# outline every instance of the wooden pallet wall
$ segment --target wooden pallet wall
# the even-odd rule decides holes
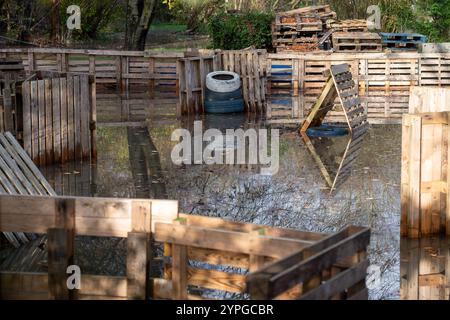
[[[301,123],[319,96],[325,84],[326,77],[321,73],[332,65],[344,63],[350,64],[352,75],[359,85],[360,97],[367,111],[370,124],[380,124],[401,123],[402,115],[408,112],[409,104],[409,93],[412,86],[450,86],[450,54],[442,54],[397,53],[393,54],[375,53],[359,54],[331,54],[327,55],[269,54],[268,59],[268,67],[271,73],[269,77],[269,90],[274,94],[280,95],[272,99],[268,99],[271,117],[267,117],[270,123]],[[336,113],[331,113],[329,119],[333,121],[343,121]]]
[[[88,75],[68,75],[64,77],[56,77],[26,81],[22,83],[23,105],[23,140],[24,148],[36,164],[41,166],[56,163],[64,163],[71,160],[88,159],[94,160],[96,151],[95,137],[96,115],[95,80]]]
[[[109,50],[91,50],[26,48],[28,49],[0,49],[0,58],[4,58],[21,60],[28,75],[32,74],[35,71],[46,71],[80,73],[87,73],[95,76],[97,84],[112,84],[118,86],[124,91],[134,89],[138,86],[148,87],[152,89],[170,90],[175,94],[177,90],[177,84],[178,78],[176,64],[178,59],[184,57],[184,53],[176,53],[154,54],[144,52]]]
[[[246,105],[246,109],[247,113],[265,114],[266,110],[266,101],[267,57],[267,51],[263,50],[232,50],[228,51],[220,51],[221,70],[235,72],[241,76],[242,89],[244,101]]]
[[[449,163],[449,135],[450,131],[449,127],[450,105],[446,97],[450,99],[450,89],[438,88],[425,88],[417,87],[412,90],[411,97],[410,110],[416,112],[403,115],[402,152],[402,171],[401,196],[402,210],[401,231],[402,235],[412,238],[416,238],[444,233],[450,236],[450,205],[448,193],[450,181]]]

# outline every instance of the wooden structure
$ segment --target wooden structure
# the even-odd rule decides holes
[[[301,129],[301,133],[306,133],[309,128],[321,126],[326,116],[335,106],[334,101],[339,98],[341,109],[345,117],[351,135],[362,136],[368,129],[367,115],[358,94],[358,88],[353,78],[348,64],[336,65],[330,67],[328,74],[328,79],[324,89],[321,95],[310,112]]]
[[[285,52],[289,51],[304,52],[318,51],[323,43],[328,37],[327,20],[332,18],[336,18],[336,13],[332,11],[329,5],[323,6],[315,6],[302,8],[285,12],[276,13],[275,21],[272,26],[272,39],[273,47],[277,49],[277,52]],[[324,41],[320,40],[327,34]]]
[[[323,92],[308,116],[300,130],[302,136],[307,146],[332,192],[336,190],[341,185],[350,177],[352,166],[357,159],[361,148],[364,137],[368,130],[369,126],[367,119],[367,115],[358,95],[358,91],[349,68],[347,64],[338,65],[332,66],[328,72],[329,77],[327,83]],[[317,153],[313,144],[307,134],[307,129],[321,126],[330,111],[335,108],[334,101],[338,98],[341,104],[340,108],[345,117],[350,134],[350,138],[342,158],[341,162],[334,178],[326,168]]]
[[[177,109],[177,116],[188,115],[203,114],[204,110],[204,96],[206,85],[206,75],[215,70],[221,70],[217,65],[216,56],[211,56],[209,57],[193,57],[178,59],[177,68],[180,79],[179,84],[179,103]]]
[[[179,214],[177,201],[16,196],[0,196],[0,230],[44,233],[48,234],[48,273],[0,272],[0,296],[5,299],[89,299],[204,299],[201,288],[242,294],[249,293],[251,298],[261,298],[262,293],[258,291],[258,284],[270,282],[265,298],[344,299],[367,299],[365,280],[367,266],[366,249],[369,243],[370,231],[365,228],[349,227],[335,234],[325,234],[305,232],[240,223],[228,222],[221,219]],[[126,277],[97,276],[84,274],[81,278],[81,290],[69,291],[66,285],[66,267],[73,262],[74,236],[127,237]],[[148,271],[152,264],[163,262],[165,276],[158,278],[150,278]],[[150,239],[165,243],[164,258],[157,257],[155,247]],[[272,270],[282,273],[267,277]],[[246,272],[237,273],[237,267]],[[223,268],[229,266],[236,268]]]
[[[230,71],[241,75],[242,92],[247,113],[265,114],[266,110],[266,81],[267,77],[266,60],[267,51],[263,50],[241,50],[239,51],[223,51],[217,52],[214,56],[204,57],[199,56],[182,59],[179,60],[178,65],[180,77],[180,99],[177,112],[178,116],[185,115],[203,114],[204,93],[206,86],[206,77],[209,72],[216,71]]]
[[[96,160],[96,144],[95,140],[96,124],[96,89],[94,77],[84,74],[62,74],[50,72],[40,72],[37,78],[22,82],[23,116],[20,122],[24,125],[22,135],[24,148],[36,164],[45,165],[55,163],[64,163],[71,160],[86,159]]]
[[[450,243],[448,238],[438,238],[408,239],[402,237],[401,244],[401,266],[400,270],[401,280],[401,300],[450,300]]]
[[[56,194],[52,188],[43,176],[36,166],[11,133],[7,132],[5,133],[0,133],[0,194],[19,195],[50,195],[55,196]],[[21,232],[14,233],[8,231],[5,235],[9,242],[16,247],[29,241],[27,235]]]
[[[449,144],[449,118],[450,106],[449,102],[450,90],[439,88],[414,88],[411,93],[410,114],[404,115],[403,121],[402,144],[402,215],[401,232],[403,236],[414,238],[442,233],[450,234],[450,198],[448,193],[450,177],[448,170]]]
[[[327,28],[331,29],[334,32],[368,32],[368,25],[367,20],[349,19],[351,20],[337,20],[329,19],[331,20],[327,20]]]
[[[334,32],[332,36],[333,38],[333,47],[336,52],[382,52],[382,43],[381,38],[378,34],[374,33],[366,32]]]
[[[184,57],[185,53],[170,53],[154,54],[150,52],[140,51],[94,50],[65,49],[53,48],[28,48],[6,49],[1,48],[0,53],[0,59],[12,59],[21,61],[28,75],[32,75],[34,71],[46,71],[78,73],[85,73],[95,76],[96,85],[113,85],[120,88],[124,92],[130,89],[146,88],[150,90],[171,91],[175,94],[178,90],[177,86],[178,78],[176,66],[178,59]]]
[[[323,74],[330,66],[345,63],[349,64],[354,80],[358,85],[360,98],[368,116],[369,122],[373,124],[399,124],[403,114],[408,113],[410,90],[412,86],[450,86],[450,54],[424,54],[405,52],[393,53],[316,54],[269,54],[267,63],[268,69],[268,88],[271,97],[268,101],[267,112],[267,118],[270,123],[292,123],[299,124],[303,122],[325,86],[327,79]],[[341,113],[330,112],[330,118],[339,122],[345,121]],[[339,104],[340,100],[336,99],[335,104]]]
[[[427,42],[429,40],[426,36],[418,34],[394,33],[380,33],[382,38],[383,46],[391,50],[410,50],[415,51],[419,50],[420,45]]]

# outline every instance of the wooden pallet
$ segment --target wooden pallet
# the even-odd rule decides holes
[[[327,21],[327,28],[331,29],[335,32],[368,32],[368,24],[366,20],[345,20],[339,21],[331,19]]]
[[[358,86],[354,80],[348,64],[333,65],[327,73],[328,79],[320,97],[315,104],[304,123],[300,131],[309,149],[320,168],[323,175],[332,192],[346,181],[349,177],[351,173],[351,169],[359,154],[365,134],[367,133],[369,126],[367,119],[367,113],[359,97],[358,90]],[[338,97],[340,105],[351,135],[351,137],[344,154],[343,159],[334,180],[333,180],[318,156],[310,140],[307,135],[307,130],[312,127],[317,127],[321,126],[325,118],[335,107],[335,101]]]
[[[445,233],[450,236],[450,210],[449,193],[450,177],[448,169],[443,164],[448,163],[449,151],[449,143],[450,89],[444,88],[415,87],[411,90],[410,107],[409,114],[403,115],[402,136],[402,190],[401,194],[402,206],[401,232],[403,236],[414,238],[436,235]]]
[[[373,33],[359,32],[338,32],[333,34],[333,46],[336,52],[382,52],[382,46],[381,37],[377,34]]]
[[[11,133],[8,132],[4,133],[0,133],[0,194],[19,195],[56,195],[56,193],[30,158]],[[21,232],[14,233],[10,232],[5,232],[4,234],[10,243],[17,248],[30,240],[25,233]]]

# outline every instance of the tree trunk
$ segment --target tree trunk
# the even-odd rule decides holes
[[[51,36],[52,44],[55,45],[59,43],[61,39],[60,8],[60,1],[56,0],[52,0],[53,3],[51,15]]]
[[[157,0],[129,0],[128,3],[129,8],[129,12],[131,12],[131,17],[128,18],[129,25],[127,29],[126,40],[126,46],[128,50],[134,50],[141,51],[145,49],[146,40],[151,23],[153,19],[154,11],[156,4]]]

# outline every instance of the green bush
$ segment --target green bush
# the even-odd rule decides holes
[[[212,39],[214,49],[237,50],[253,46],[259,49],[271,48],[272,44],[271,28],[271,24],[274,18],[273,14],[257,12],[249,12],[247,13],[233,14],[221,13],[217,14],[212,17],[208,26],[208,32]]]

